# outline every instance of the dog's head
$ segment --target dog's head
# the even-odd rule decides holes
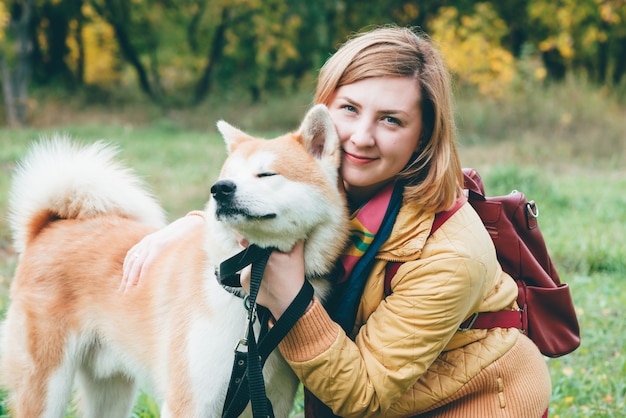
[[[270,140],[253,137],[222,121],[218,122],[218,127],[226,142],[228,154],[218,181],[210,188],[212,197],[208,205],[208,212],[221,224],[235,231],[247,240],[262,247],[273,247],[286,252],[299,240],[306,240],[307,270],[325,270],[328,266],[320,268],[320,264],[326,264],[342,250],[346,235],[347,217],[344,198],[338,177],[338,170],[341,160],[338,136],[333,123],[325,106],[317,105],[308,112],[298,130]]]

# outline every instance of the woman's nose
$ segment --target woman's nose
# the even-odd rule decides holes
[[[353,125],[353,129],[350,136],[350,141],[356,145],[362,147],[366,147],[375,145],[374,126],[370,123],[362,119]]]

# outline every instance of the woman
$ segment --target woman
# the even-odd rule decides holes
[[[540,417],[546,412],[552,388],[546,364],[536,346],[516,328],[473,329],[468,323],[475,313],[516,309],[517,286],[498,264],[493,244],[479,217],[463,198],[461,166],[455,143],[449,76],[439,53],[426,36],[406,28],[384,27],[356,36],[341,47],[321,69],[314,102],[327,104],[337,129],[343,152],[341,174],[353,217],[350,225],[359,244],[350,245],[341,261],[345,272],[337,285],[337,297],[325,308],[316,299],[278,347],[307,389],[306,404],[307,416],[384,417],[426,416],[441,417]],[[303,285],[303,244],[299,243],[288,253],[274,253],[268,262],[257,302],[267,308],[277,320]],[[202,218],[188,215],[145,240],[129,252],[125,266],[125,281],[132,286],[164,244],[198,226]],[[388,263],[403,262],[391,279],[389,292],[384,292]],[[431,234],[436,213],[443,213],[450,217]],[[372,262],[363,261],[373,253]]]

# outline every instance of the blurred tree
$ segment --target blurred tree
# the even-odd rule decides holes
[[[490,3],[476,3],[470,13],[460,14],[456,8],[450,7],[441,8],[439,14],[431,20],[429,25],[432,36],[439,44],[443,55],[450,70],[456,76],[458,84],[463,84],[476,86],[481,94],[498,97],[503,94],[507,85],[512,81],[515,72],[513,55],[501,44],[507,33],[507,26]]]
[[[40,84],[47,84],[61,82],[68,88],[82,82],[82,74],[76,73],[67,65],[66,58],[70,51],[68,41],[71,31],[70,22],[82,22],[82,16],[81,7],[84,0],[36,0],[31,29],[34,37],[37,41],[33,43],[33,47],[34,79]]]
[[[626,56],[626,0],[561,0],[557,1],[541,0],[530,0],[528,5],[529,25],[533,30],[528,31],[529,39],[539,47],[549,76],[558,80],[564,78],[568,70],[584,70],[593,81],[603,84],[609,81],[617,84],[624,76]]]
[[[156,12],[161,6],[158,2],[142,1],[112,0],[91,0],[91,5],[98,14],[112,26],[119,49],[124,59],[132,66],[135,71],[141,90],[155,101],[159,101],[161,89],[159,85],[158,62],[156,34],[152,25]],[[149,64],[144,63],[141,58],[142,51],[148,56]],[[152,71],[151,78],[148,71]]]
[[[533,29],[529,26],[529,21],[527,9],[528,0],[508,0],[506,1],[493,1],[491,4],[498,15],[505,23],[507,30],[502,39],[502,45],[516,57],[518,58],[521,56],[523,47],[528,38],[528,32]]]
[[[295,0],[237,0],[235,5],[231,10],[231,19],[225,31],[225,45],[219,71],[216,75],[220,80],[246,90],[253,101],[258,101],[265,89],[288,88],[295,78],[299,78],[304,72],[302,63],[311,63],[311,58],[318,50],[316,27],[310,24],[321,22],[314,12],[319,11],[312,2],[302,3]],[[300,49],[309,46],[309,50]]]
[[[119,57],[119,49],[112,26],[105,21],[97,14],[89,3],[82,3],[82,13],[77,18],[69,22],[69,32],[67,42],[69,53],[65,56],[65,61],[70,69],[74,72],[74,77],[80,84],[114,86],[119,84],[119,80],[124,76],[121,70],[122,66]]]
[[[204,52],[206,59],[201,75],[198,79],[194,93],[193,102],[197,104],[203,101],[207,96],[211,90],[213,79],[213,74],[216,66],[223,54],[223,49],[226,41],[225,36],[226,29],[229,22],[230,10],[227,6],[223,6],[218,14],[219,18],[215,25],[214,31],[210,41],[206,43],[208,46]],[[187,26],[187,36],[190,48],[193,53],[201,53],[198,33],[202,16],[205,12],[206,8],[206,3],[202,3],[194,12]]]
[[[28,106],[28,88],[32,70],[31,57],[33,45],[31,34],[29,30],[34,6],[34,0],[17,0],[6,4],[10,7],[6,10],[4,3],[0,11],[0,40],[3,40],[0,49],[0,70],[7,121],[10,126],[21,126],[26,123]]]
[[[216,76],[222,81],[234,82],[246,88],[254,99],[258,99],[262,90],[277,85],[286,74],[287,65],[300,57],[295,46],[298,30],[301,26],[301,18],[292,12],[284,0],[263,1],[259,0],[135,0],[131,2],[119,0],[90,0],[92,6],[103,19],[113,28],[117,44],[124,60],[130,64],[134,70],[142,90],[155,101],[166,104],[198,103],[207,97]]]

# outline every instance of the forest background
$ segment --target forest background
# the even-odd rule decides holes
[[[268,97],[312,88],[317,71],[326,59],[347,36],[367,26],[391,23],[421,27],[440,45],[459,87],[474,86],[478,94],[493,98],[502,97],[512,84],[524,88],[523,82],[542,80],[547,82],[562,81],[570,74],[581,74],[598,86],[624,91],[623,82],[626,72],[626,0],[514,0],[483,2],[468,0],[377,1],[333,0],[304,1],[300,0],[1,0],[0,5],[0,70],[4,103],[4,124],[14,126],[38,123],[43,93],[64,97],[81,96],[85,104],[125,104],[139,94],[163,110],[189,109],[217,96],[236,95],[237,99],[258,102]]]
[[[572,355],[548,360],[553,383],[550,417],[622,417],[626,406],[626,336],[626,285],[626,100],[626,0],[508,0],[479,2],[466,0],[381,1],[331,0],[0,0],[0,79],[3,99],[0,105],[0,313],[7,307],[8,290],[17,259],[6,220],[10,174],[32,140],[61,131],[85,141],[107,139],[120,145],[123,159],[147,179],[173,219],[201,206],[224,157],[224,144],[213,126],[220,118],[265,137],[296,128],[311,103],[318,69],[349,35],[376,25],[393,24],[423,28],[441,48],[454,79],[459,146],[464,165],[475,167],[485,176],[488,195],[504,194],[517,187],[539,203],[541,227],[562,279],[570,285],[581,323],[582,345]],[[159,416],[153,400],[143,394],[133,414],[144,418]],[[9,416],[0,391],[0,417]],[[300,400],[293,412],[299,414]]]

